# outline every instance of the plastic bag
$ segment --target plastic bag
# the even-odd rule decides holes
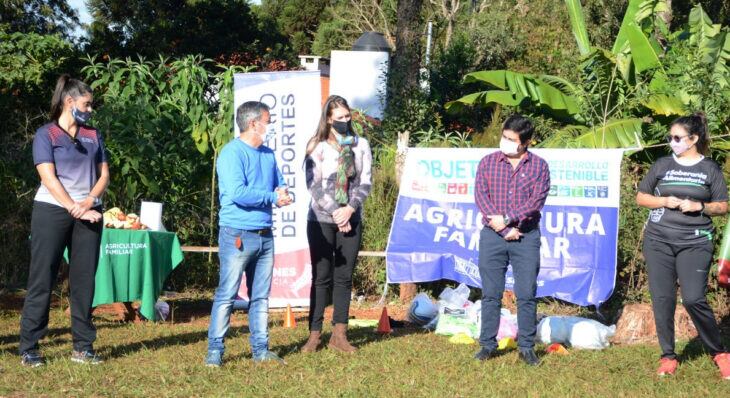
[[[461,309],[472,304],[468,301],[470,291],[468,286],[462,283],[455,289],[448,287],[443,290],[439,297],[440,304],[453,309]]]
[[[564,344],[568,344],[574,348],[589,349],[603,349],[610,345],[609,340],[615,333],[616,328],[615,325],[609,326],[604,325],[597,321],[584,318],[576,317],[550,316],[540,321],[537,330],[537,339],[545,344],[557,343]]]
[[[432,301],[428,295],[424,293],[419,293],[413,300],[408,312],[408,318],[409,322],[422,326],[429,324],[432,320],[438,316],[439,311],[437,306]]]
[[[500,316],[500,322],[498,331],[496,339],[499,341],[505,338],[509,338],[516,339],[518,330],[517,320],[515,315],[511,314],[509,310],[502,308]]]
[[[155,320],[158,321],[165,321],[167,318],[170,312],[170,306],[165,301],[159,300],[155,303],[154,307],[155,309]]]
[[[475,324],[465,317],[456,316],[446,313],[440,313],[438,319],[436,326],[435,333],[439,335],[452,336],[461,333],[465,334],[473,338],[479,338],[479,330]]]

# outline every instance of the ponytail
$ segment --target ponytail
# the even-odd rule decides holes
[[[709,137],[706,113],[700,111],[688,116],[683,116],[676,119],[672,122],[671,126],[678,125],[682,126],[687,132],[689,136],[697,136],[698,138],[696,145],[699,153],[706,155],[709,149]]]
[[[56,85],[51,101],[50,114],[51,120],[57,121],[63,112],[63,102],[66,97],[70,96],[74,99],[84,95],[92,93],[90,86],[80,80],[71,78],[69,74],[62,74],[58,79]]]

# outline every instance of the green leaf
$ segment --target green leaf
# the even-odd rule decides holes
[[[699,4],[690,11],[689,24],[690,36],[689,40],[691,44],[696,45],[701,55],[702,62],[710,66],[713,72],[713,80],[722,87],[726,87],[730,85],[730,49],[730,34],[722,29],[721,25],[717,24],[712,24],[711,20]]]
[[[639,148],[643,147],[642,132],[642,120],[637,118],[625,119],[608,121],[605,125],[596,127],[585,133],[575,138],[572,142],[576,147],[585,148]]]
[[[642,0],[630,0],[619,31],[611,51],[617,55],[623,52],[623,50],[629,43],[627,31],[631,29],[628,25],[632,24],[635,26],[635,17],[638,12],[642,2]]]
[[[591,47],[580,0],[564,0],[568,9],[568,14],[570,19],[572,30],[576,40],[580,54],[584,56],[591,52],[590,51]]]
[[[646,99],[642,104],[653,111],[654,113],[666,116],[677,115],[683,115],[687,113],[687,110],[683,102],[678,97],[674,97],[663,94],[653,94]]]
[[[638,9],[634,17],[634,21],[639,25],[645,20],[651,17],[656,15],[657,13],[670,11],[670,8],[666,0],[644,0],[639,4]]]
[[[506,70],[472,72],[464,77],[464,83],[478,83],[496,88],[499,90],[488,90],[470,94],[446,104],[447,111],[457,111],[465,105],[475,105],[490,106],[496,104],[511,106],[520,106],[525,101],[530,101],[533,105],[547,108],[570,115],[578,114],[579,110],[575,97],[566,94],[556,87],[534,75],[524,74]]]
[[[653,37],[649,37],[641,30],[639,26],[632,22],[627,30],[627,35],[631,50],[631,54],[637,73],[654,68],[661,65],[660,55],[663,51],[660,45]]]

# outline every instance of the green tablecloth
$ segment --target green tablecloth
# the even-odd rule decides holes
[[[139,311],[146,319],[155,320],[155,305],[163,284],[170,272],[184,260],[179,241],[175,233],[167,232],[114,229],[104,228],[101,239],[99,263],[95,278],[95,291],[93,306],[118,302],[141,301]]]

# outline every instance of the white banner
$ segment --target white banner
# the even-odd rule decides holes
[[[275,138],[265,144],[275,151],[278,165],[294,200],[293,205],[273,210],[273,221],[275,241],[275,262],[270,303],[270,307],[284,307],[288,304],[295,306],[308,306],[311,281],[311,263],[306,232],[307,216],[310,199],[306,184],[303,164],[307,142],[316,130],[320,115],[321,88],[319,71],[292,71],[236,74],[234,78],[234,104],[236,108],[246,101],[261,101],[270,107],[271,123],[268,128],[275,133]],[[247,298],[245,283],[241,283],[239,297]],[[238,136],[238,126],[235,126],[235,136]]]
[[[350,107],[362,111],[369,116],[378,119],[382,119],[385,105],[384,94],[386,90],[389,56],[388,52],[360,51],[332,51],[330,65],[330,94],[340,95],[347,100]]]

